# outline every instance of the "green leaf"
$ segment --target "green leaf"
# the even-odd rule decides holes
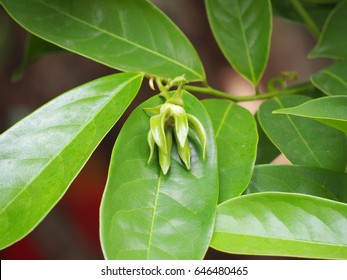
[[[240,195],[243,193],[250,181],[252,174],[256,156],[256,151],[258,138],[256,124],[253,116],[249,111],[234,103],[222,100],[212,99],[205,99],[203,103],[209,114],[213,124],[215,132],[215,137],[217,145],[220,188],[219,193],[219,203]]]
[[[269,0],[205,0],[209,22],[214,35],[224,55],[235,70],[251,82],[256,86],[262,76],[266,66],[268,59],[270,44],[270,40],[272,29],[272,20],[271,5]]]
[[[328,95],[347,95],[347,61],[342,61],[344,62],[339,62],[332,65],[316,73],[311,76],[311,80],[314,85]]]
[[[331,1],[327,0],[323,5],[317,1],[300,1],[302,6],[312,19],[317,26],[322,29],[327,18],[332,9],[336,6],[336,2],[339,0],[334,1],[334,0]],[[304,23],[302,16],[297,12],[290,0],[271,0],[274,15],[290,19],[299,22]],[[317,4],[313,3],[308,2],[317,2]],[[323,0],[319,2],[323,2]]]
[[[314,58],[319,57],[329,57],[335,59],[347,59],[347,40],[344,39],[346,36],[347,14],[347,2],[345,1],[339,4],[330,14],[325,24],[317,44],[308,57]]]
[[[340,2],[345,0],[302,0],[302,2],[312,3],[319,4],[332,4]]]
[[[166,78],[172,78],[185,74],[186,80],[204,80],[205,76],[202,64],[194,48],[181,31],[162,12],[149,2],[145,0],[130,1],[126,0],[117,0],[113,1],[105,0],[96,1],[92,0],[77,0],[73,1],[67,0],[4,0],[2,4],[9,14],[21,25],[30,32],[44,39],[61,47],[111,67],[125,71],[144,72]]]
[[[218,206],[216,224],[211,246],[218,250],[230,253],[246,254],[292,256],[296,257],[347,259],[347,205],[342,203],[300,194],[270,193],[260,193],[238,197],[228,201]]]
[[[246,191],[246,194],[260,192],[278,192],[299,193],[311,195],[347,203],[347,174],[343,173],[335,172],[324,169],[299,166],[285,165],[259,165],[255,167],[252,179]]]
[[[175,143],[172,147],[170,171],[164,176],[160,170],[157,155],[154,155],[151,163],[147,165],[147,159],[150,152],[146,139],[149,128],[149,119],[143,109],[161,104],[162,100],[158,97],[151,98],[135,109],[124,125],[114,147],[109,172],[108,180],[101,207],[101,242],[104,254],[107,259],[199,259],[203,258],[209,245],[213,230],[218,194],[218,180],[216,151],[211,121],[206,111],[199,101],[189,94],[184,92],[183,96],[186,112],[199,118],[205,129],[207,137],[207,150],[205,162],[203,158],[202,146],[196,134],[190,130],[189,136],[191,155],[191,171],[187,170],[184,164],[179,158]]]
[[[296,107],[288,108],[277,110],[273,113],[285,114],[299,116],[313,119],[342,131],[342,132],[347,133],[347,96],[330,96],[328,97],[320,98],[308,101]]]
[[[259,138],[258,143],[257,149],[256,164],[262,164],[271,163],[274,159],[280,155],[280,152],[276,147],[271,141],[260,126],[259,121],[257,121],[257,125],[258,137]]]
[[[273,110],[297,106],[312,99],[302,96],[287,96],[264,102],[260,107],[258,114],[259,121],[264,131],[281,152],[294,164],[303,165],[313,167],[318,167],[338,171],[345,171],[347,158],[347,143],[346,136],[341,132],[310,119],[287,115],[272,114]]]
[[[12,76],[12,80],[16,81],[20,80],[23,76],[28,67],[34,62],[41,57],[48,54],[60,52],[62,51],[62,49],[42,39],[31,34],[28,34],[27,40],[26,41],[26,45],[25,49],[24,56],[20,65],[15,71]]]
[[[41,221],[60,199],[104,136],[117,121],[136,95],[142,80],[142,74],[127,73],[107,76],[76,88],[58,97],[27,117],[5,132],[0,137],[0,248],[6,247],[20,239],[28,233]]]

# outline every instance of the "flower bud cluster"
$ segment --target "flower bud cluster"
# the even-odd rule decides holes
[[[149,112],[156,113],[150,119],[150,128],[147,139],[150,147],[149,163],[152,160],[156,145],[158,148],[159,164],[164,175],[167,174],[171,164],[171,150],[174,137],[176,144],[178,153],[180,158],[188,170],[190,170],[190,164],[191,152],[188,139],[188,135],[189,129],[192,129],[197,135],[202,146],[203,152],[203,157],[205,160],[206,148],[206,134],[203,126],[197,118],[190,114],[186,113],[184,108],[183,101],[170,103],[171,98],[162,105],[152,108],[145,109]]]

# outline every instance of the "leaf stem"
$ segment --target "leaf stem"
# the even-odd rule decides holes
[[[231,100],[235,102],[250,101],[258,100],[267,99],[278,96],[282,96],[287,95],[304,93],[313,89],[314,87],[310,82],[307,82],[288,88],[280,90],[276,90],[264,93],[258,95],[246,96],[234,96],[225,92],[208,87],[191,86],[189,85],[184,86],[185,90],[194,92],[198,93],[209,94],[221,98]]]
[[[318,27],[311,17],[300,2],[299,0],[291,0],[291,2],[296,11],[301,17],[307,27],[312,34],[316,39],[318,39],[320,35],[320,31]]]

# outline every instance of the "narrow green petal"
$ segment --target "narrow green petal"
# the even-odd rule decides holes
[[[179,146],[184,147],[187,140],[187,138],[189,130],[187,115],[185,112],[183,113],[175,114],[173,115],[175,122],[175,133],[178,140]]]
[[[160,151],[159,149],[159,163],[161,168],[164,175],[166,175],[170,167],[171,163],[171,158],[172,138],[172,130],[171,128],[167,128],[165,132],[167,145],[167,149],[168,153],[166,154],[162,153],[161,149]]]
[[[147,136],[147,140],[150,148],[150,155],[148,161],[148,163],[150,163],[153,157],[154,152],[155,148],[155,142],[153,136],[151,132],[151,131],[150,129]]]
[[[179,145],[177,145],[178,152],[181,159],[185,165],[188,170],[190,170],[190,159],[191,153],[188,138],[187,139],[185,143],[184,147],[182,147]]]
[[[200,121],[197,118],[190,114],[187,114],[189,125],[194,131],[197,135],[202,146],[203,150],[203,159],[207,158],[206,157],[206,133],[204,128]]]
[[[164,127],[165,125],[164,115],[163,114],[159,114],[159,115],[152,116],[150,119],[150,130],[155,142],[161,151],[166,155],[168,154],[167,147],[167,142],[166,140]]]

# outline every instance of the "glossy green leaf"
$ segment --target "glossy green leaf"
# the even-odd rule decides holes
[[[311,76],[311,80],[314,85],[328,95],[347,95],[347,61],[342,61],[344,62],[339,62],[332,65],[316,73]]]
[[[328,57],[336,59],[347,59],[347,40],[343,40],[346,36],[347,14],[347,2],[345,1],[339,4],[330,14],[325,24],[317,44],[310,54],[310,57],[314,58],[317,57]]]
[[[203,103],[209,114],[214,127],[216,143],[217,143],[219,175],[220,184],[219,203],[232,198],[241,195],[244,191],[249,183],[251,178],[256,156],[256,151],[258,138],[255,120],[251,113],[245,109],[234,103],[222,100],[212,99],[205,99]]]
[[[260,192],[278,192],[299,193],[311,195],[347,203],[347,174],[343,173],[335,172],[326,169],[288,165],[259,165],[255,167],[252,179],[246,191],[246,194]]]
[[[209,22],[216,40],[224,55],[235,70],[255,85],[257,85],[265,69],[268,59],[272,26],[272,20],[271,5],[269,0],[205,0]]]
[[[191,170],[188,171],[177,153],[176,144],[172,144],[171,165],[167,175],[163,175],[158,164],[157,151],[150,164],[146,164],[150,151],[146,139],[149,128],[149,118],[143,108],[153,107],[164,102],[158,97],[153,97],[135,109],[126,122],[114,146],[109,172],[108,180],[101,207],[101,242],[104,254],[107,259],[199,259],[203,258],[209,245],[213,230],[218,194],[218,176],[216,151],[211,121],[205,109],[197,99],[189,94],[184,93],[183,97],[187,113],[195,115],[203,123],[207,136],[207,150],[205,162],[203,158],[203,149],[197,135],[190,130],[189,135],[191,154]]]
[[[142,80],[142,74],[127,73],[108,76],[96,80],[65,93],[42,107],[0,135],[0,193],[0,248],[4,248],[23,237],[39,223],[60,199],[102,139],[119,118],[136,95]]]
[[[21,25],[32,33],[61,47],[116,69],[127,71],[144,72],[162,77],[171,78],[185,74],[186,80],[205,80],[205,75],[199,57],[189,41],[179,29],[159,10],[149,2],[145,0],[130,1],[126,0],[116,0],[112,1],[106,0],[95,1],[91,0],[25,0],[4,0],[2,4],[9,14]]]
[[[211,246],[218,250],[230,253],[245,254],[291,256],[297,257],[347,259],[347,204],[306,195],[279,193],[259,193],[239,197],[228,201],[218,206],[216,224]]]
[[[313,119],[330,126],[342,131],[342,132],[347,133],[347,95],[345,96],[333,96],[315,99],[302,104],[296,107],[288,108],[277,110],[273,113],[294,115]]]
[[[23,76],[28,67],[34,62],[41,57],[48,54],[60,52],[63,50],[57,46],[50,43],[38,37],[31,34],[28,34],[26,45],[24,53],[24,56],[20,65],[15,71],[12,76],[12,80],[16,81],[21,79]]]
[[[312,99],[302,96],[287,96],[267,101],[262,104],[258,112],[258,118],[263,129],[270,139],[285,156],[294,164],[303,165],[313,167],[319,167],[337,171],[345,171],[347,159],[347,143],[346,136],[341,132],[313,120],[296,116],[273,114],[272,112],[279,109],[297,106]]]

